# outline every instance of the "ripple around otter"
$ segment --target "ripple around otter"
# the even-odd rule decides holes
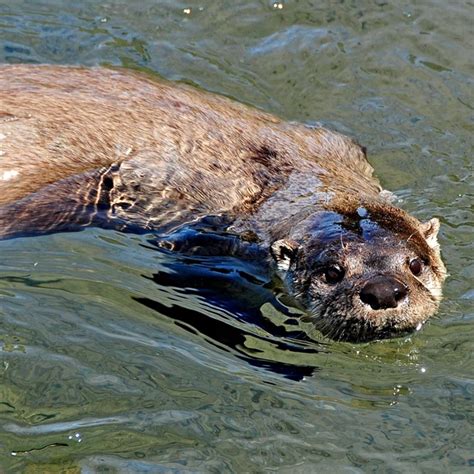
[[[110,469],[120,472],[239,472],[275,469],[284,472],[379,472],[466,472],[472,469],[473,340],[472,145],[472,8],[469,4],[436,1],[411,4],[396,2],[281,2],[282,9],[270,2],[200,2],[199,6],[167,1],[64,2],[57,0],[18,2],[0,0],[0,62],[122,65],[189,82],[279,114],[286,119],[320,123],[356,137],[368,148],[370,160],[383,184],[403,200],[402,206],[424,220],[433,214],[442,220],[441,244],[450,275],[439,317],[411,338],[361,345],[326,342],[293,317],[294,312],[255,269],[234,261],[211,258],[200,261],[174,258],[150,245],[149,236],[133,236],[98,230],[1,242],[0,257],[0,345],[1,469],[10,472],[92,472]]]

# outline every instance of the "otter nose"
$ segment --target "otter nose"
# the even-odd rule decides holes
[[[399,302],[406,297],[408,291],[407,287],[395,279],[390,277],[381,276],[377,276],[367,282],[360,292],[360,297],[363,302],[370,305],[372,309],[377,310],[397,307]]]

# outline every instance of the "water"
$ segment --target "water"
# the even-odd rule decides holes
[[[469,2],[348,1],[228,2],[124,1],[0,0],[0,62],[119,65],[143,70],[229,96],[292,120],[321,123],[357,137],[369,149],[370,159],[384,185],[395,192],[403,206],[422,219],[437,215],[442,221],[441,244],[450,275],[439,317],[413,337],[361,345],[334,342],[308,336],[280,295],[271,295],[261,277],[232,261],[191,262],[156,251],[146,237],[98,230],[0,242],[0,381],[0,466],[7,472],[320,472],[343,473],[376,472],[472,472],[474,468],[474,347],[472,205],[473,62],[472,57],[474,6]],[[183,288],[180,273],[187,268],[196,272],[193,283]],[[217,304],[210,296],[209,286],[226,297]],[[238,305],[253,308],[245,318]]]

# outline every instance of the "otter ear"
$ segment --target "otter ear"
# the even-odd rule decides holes
[[[433,218],[426,222],[421,224],[420,231],[425,238],[429,246],[434,249],[438,248],[439,246],[437,238],[440,226],[440,222],[437,218]]]
[[[290,240],[286,239],[282,239],[274,242],[271,246],[270,252],[272,256],[275,260],[277,264],[279,270],[283,271],[287,271],[294,260],[297,254],[299,246],[297,242]]]

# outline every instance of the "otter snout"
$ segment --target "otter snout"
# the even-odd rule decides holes
[[[394,278],[380,275],[369,280],[361,290],[360,293],[360,298],[363,303],[370,305],[372,309],[377,310],[381,309],[396,308],[400,302],[408,295],[408,287]]]

